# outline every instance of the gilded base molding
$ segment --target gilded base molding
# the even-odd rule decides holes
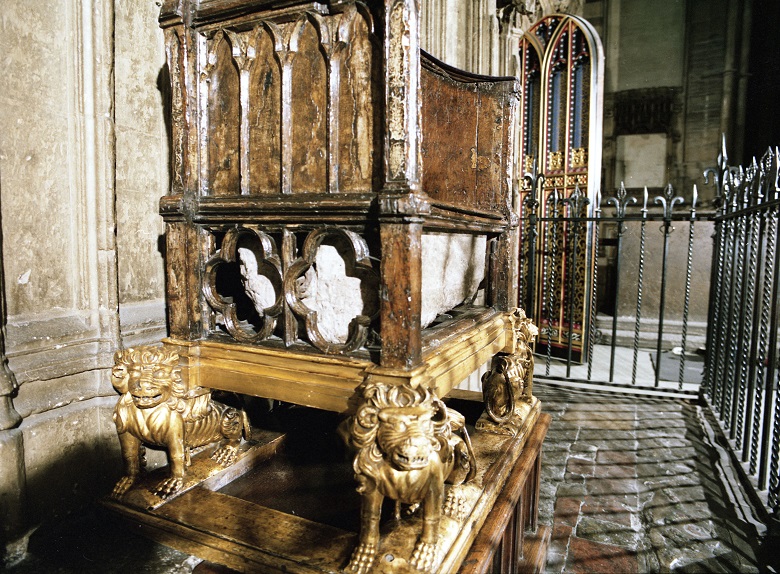
[[[519,431],[524,426],[531,416],[537,416],[541,409],[541,402],[535,397],[528,397],[527,399],[518,401],[514,404],[514,408],[512,414],[504,422],[498,423],[493,420],[487,413],[483,413],[475,424],[475,428],[479,431],[502,435],[511,436],[516,435]]]
[[[512,332],[512,314],[487,309],[465,322],[468,328],[458,329],[428,345],[423,354],[423,364],[411,370],[379,367],[367,357],[332,356],[289,349],[235,343],[222,340],[185,341],[181,339],[169,338],[163,340],[164,347],[179,352],[182,365],[182,377],[190,389],[199,386],[272,399],[335,412],[344,412],[354,408],[355,389],[369,376],[394,384],[427,385],[440,397],[445,396],[462,381],[498,353],[513,351]]]

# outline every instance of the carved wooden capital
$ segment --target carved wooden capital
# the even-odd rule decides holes
[[[431,206],[427,196],[422,193],[415,193],[414,191],[395,193],[391,191],[382,193],[378,198],[379,213],[383,216],[392,216],[397,215],[412,216],[414,215],[423,216],[431,213]]]

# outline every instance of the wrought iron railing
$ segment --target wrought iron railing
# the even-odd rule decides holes
[[[780,518],[780,208],[780,148],[771,149],[748,166],[728,166],[724,145],[716,168],[705,171],[706,182],[715,188],[714,210],[699,210],[697,187],[684,199],[669,186],[661,193],[629,193],[622,185],[612,197],[587,199],[578,189],[568,198],[545,186],[544,177],[536,172],[526,174],[525,195],[521,208],[522,241],[520,301],[539,326],[535,377],[567,384],[601,384],[636,390],[685,394],[703,399],[719,422],[739,467],[766,510]],[[590,261],[590,289],[580,297],[589,301],[584,325],[577,326],[570,320],[576,282],[583,280],[580,258],[594,245],[600,255]],[[579,360],[573,360],[572,347],[580,333],[582,350]],[[673,357],[679,363],[670,376],[661,366]],[[693,384],[688,384],[689,363],[695,361]],[[565,344],[552,345],[553,333]],[[648,375],[642,361],[652,365]]]
[[[711,246],[712,213],[697,213],[698,192],[695,185],[687,202],[669,186],[659,193],[650,194],[647,189],[631,195],[622,184],[613,197],[588,199],[578,189],[569,197],[561,197],[555,189],[544,191],[544,176],[534,172],[526,175],[526,193],[521,209],[524,243],[520,269],[520,301],[541,327],[536,350],[543,362],[537,359],[537,376],[629,386],[648,386],[697,392],[697,383],[687,384],[690,374],[685,365],[694,358],[703,362],[703,357],[696,355],[697,348],[704,347],[709,276],[697,282],[700,313],[695,322],[699,332],[696,340],[690,341],[692,277],[696,266],[702,267],[702,258],[694,259],[694,249]],[[582,280],[583,273],[590,273],[587,311],[583,325],[577,326],[567,318],[573,316],[571,309],[578,295],[573,283]],[[670,241],[676,229],[686,237],[676,242],[677,251],[685,252],[684,261],[676,252],[674,262],[670,262]],[[588,261],[582,262],[583,245],[596,246],[597,255]],[[663,363],[671,358],[679,365],[672,375],[664,374]],[[578,342],[583,341],[580,361],[572,359],[572,347]],[[651,282],[653,298],[648,302],[648,286]],[[627,235],[631,238],[630,250],[625,247]],[[555,323],[554,314],[564,318]],[[563,342],[555,345],[553,335]]]
[[[719,205],[715,223],[713,267],[707,344],[708,354],[702,395],[718,418],[743,469],[767,508],[776,515],[780,513],[780,396],[778,390],[778,308],[780,301],[780,258],[778,217],[780,213],[780,191],[778,168],[780,149],[768,150],[761,159],[746,167],[728,165],[724,147],[717,169],[709,170],[707,175],[713,178],[718,188]]]

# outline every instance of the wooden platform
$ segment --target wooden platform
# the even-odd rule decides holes
[[[209,473],[202,468],[215,465],[209,460],[210,450],[197,454],[192,464],[205,479],[188,482],[180,494],[163,502],[148,492],[149,487],[160,480],[167,468],[148,474],[121,502],[106,500],[105,505],[131,522],[142,533],[159,542],[205,559],[201,572],[275,572],[324,573],[339,572],[346,565],[357,540],[360,501],[352,475],[351,461],[335,431],[338,414],[295,406],[286,413],[284,433],[264,431],[255,434],[259,437],[246,445],[236,465]],[[538,400],[514,436],[502,436],[471,430],[479,471],[475,483],[459,487],[467,505],[467,518],[460,523],[446,516],[442,519],[440,540],[441,558],[436,572],[539,572],[544,565],[549,531],[539,527],[536,536],[523,536],[527,526],[535,530],[541,448],[551,417],[540,413]],[[415,572],[408,565],[403,542],[417,537],[421,527],[419,514],[395,520],[388,515],[383,521],[382,536],[375,572]],[[463,400],[462,396],[449,402],[473,424],[481,411],[481,401]]]

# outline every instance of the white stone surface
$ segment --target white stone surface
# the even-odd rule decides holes
[[[277,295],[273,285],[270,279],[264,275],[258,272],[258,263],[256,254],[250,248],[239,247],[238,252],[240,263],[240,271],[243,281],[244,288],[246,293],[251,300],[256,310],[260,317],[264,316],[264,310],[274,305]]]
[[[322,337],[333,343],[343,343],[347,340],[349,324],[357,315],[373,313],[370,302],[364,300],[361,290],[361,280],[356,277],[351,277],[346,274],[346,262],[335,246],[329,245],[321,245],[318,250],[314,264],[299,281],[298,294],[302,302],[310,309],[317,312],[317,325]]]
[[[423,328],[434,321],[439,314],[446,312],[476,295],[480,284],[485,277],[486,237],[465,234],[425,233],[422,239],[422,302],[421,323]],[[336,247],[331,245],[320,245],[314,264],[299,280],[298,295],[305,306],[317,313],[317,325],[321,335],[330,342],[343,343],[347,340],[349,324],[357,315],[374,313],[377,298],[372,286],[361,286],[360,278],[347,276],[345,260]],[[241,247],[239,251],[246,290],[259,312],[273,303],[273,288],[267,278],[257,274],[257,260]]]
[[[463,234],[425,233],[422,238],[422,304],[421,321],[423,328],[434,321],[439,314],[448,311],[476,294],[479,286],[485,275],[486,237]]]

